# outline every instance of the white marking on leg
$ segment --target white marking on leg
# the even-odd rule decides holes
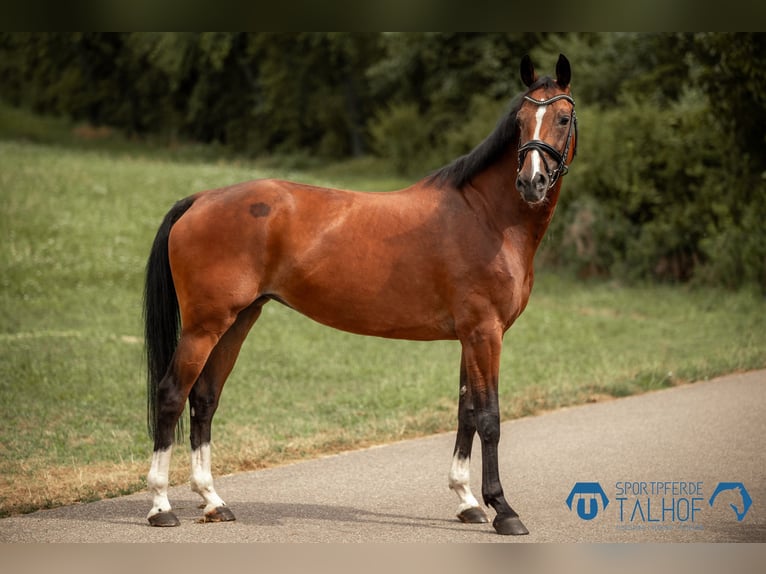
[[[226,505],[224,501],[217,495],[213,485],[213,479],[211,469],[211,449],[209,443],[204,443],[198,449],[191,451],[191,478],[190,482],[192,491],[198,493],[204,500],[206,504],[204,511],[205,514],[213,511],[217,508]]]
[[[535,149],[531,150],[532,173],[530,181],[533,181],[538,173],[544,173],[544,169],[541,155],[539,151]],[[535,128],[533,136],[533,140],[540,140],[540,134],[544,116],[547,110],[548,105],[542,105],[538,107],[535,116]]]
[[[172,446],[164,450],[154,451],[152,458],[151,466],[147,478],[147,483],[148,489],[153,495],[153,506],[147,516],[149,518],[162,512],[168,512],[172,509],[167,496],[169,481],[169,470],[171,458]]]
[[[469,482],[470,476],[470,459],[461,457],[456,452],[453,458],[449,476],[449,487],[456,493],[460,500],[457,513],[459,515],[467,509],[479,507],[479,503],[472,493]]]

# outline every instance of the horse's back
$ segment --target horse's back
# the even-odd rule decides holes
[[[446,295],[444,220],[438,212],[443,205],[431,191],[414,189],[379,193],[357,192],[299,184],[281,180],[257,180],[199,193],[189,211],[178,221],[171,234],[170,252],[175,282],[179,289],[179,300],[198,306],[200,298],[228,305],[235,312],[263,296],[273,297],[318,321],[337,328],[358,333],[412,339],[452,338],[454,328]]]

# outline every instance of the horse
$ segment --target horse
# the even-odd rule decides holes
[[[503,336],[527,306],[534,279],[533,259],[554,212],[563,179],[576,153],[577,133],[569,60],[560,54],[555,77],[538,77],[529,55],[521,58],[520,76],[527,89],[512,100],[510,109],[484,141],[471,151],[406,188],[388,192],[355,192],[271,179],[255,180],[197,193],[177,202],[167,213],[155,237],[147,263],[144,296],[145,345],[148,370],[148,426],[154,447],[146,485],[154,500],[147,518],[151,526],[179,526],[168,499],[168,475],[175,430],[188,399],[190,418],[191,469],[190,486],[204,501],[203,522],[234,521],[234,514],[214,488],[211,470],[211,424],[225,383],[247,335],[267,302],[276,301],[329,327],[363,335],[412,340],[459,340],[461,347],[456,441],[449,473],[449,486],[460,498],[456,516],[464,523],[487,523],[489,518],[469,487],[469,467],[474,435],[478,433],[482,451],[482,492],[484,505],[495,509],[494,529],[505,536],[529,533],[505,497],[499,476],[497,451],[500,435],[498,375]]]

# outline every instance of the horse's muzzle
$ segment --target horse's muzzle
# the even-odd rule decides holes
[[[520,174],[517,178],[516,183],[517,189],[525,201],[530,204],[535,204],[544,200],[550,185],[550,181],[547,175],[538,171],[531,179]]]

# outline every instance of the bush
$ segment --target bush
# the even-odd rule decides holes
[[[392,166],[400,175],[421,176],[469,152],[491,133],[496,124],[507,110],[507,103],[480,95],[472,97],[466,114],[458,118],[454,116],[437,112],[421,113],[414,104],[395,104],[378,113],[369,125],[375,151],[379,155],[391,161]]]
[[[582,276],[607,275],[623,280],[699,281],[721,283],[734,287],[755,281],[766,289],[766,245],[762,223],[765,215],[764,180],[754,173],[747,156],[737,154],[728,134],[718,127],[703,95],[689,91],[678,101],[664,107],[650,101],[627,101],[619,108],[582,110],[579,114],[582,138],[578,157],[565,183],[558,214],[551,229],[551,238],[545,245],[543,261],[570,269]]]
[[[475,95],[470,100],[467,113],[457,118],[451,117],[442,131],[443,135],[443,143],[440,147],[442,163],[446,163],[469,152],[485,139],[494,129],[499,121],[508,113],[509,101],[498,101],[484,95]]]
[[[433,165],[431,133],[430,125],[426,118],[420,113],[415,104],[407,103],[389,105],[375,115],[368,126],[372,141],[373,148],[377,154],[389,160],[396,172],[402,175],[424,175]]]
[[[758,285],[762,291],[766,293],[766,235],[764,231],[764,221],[766,221],[766,188],[762,178],[758,190],[758,198],[750,204],[737,222],[731,221],[726,225],[721,226],[720,231],[704,238],[701,242],[701,247],[708,258],[708,262],[701,271],[700,278],[703,282],[734,288],[747,284]]]

